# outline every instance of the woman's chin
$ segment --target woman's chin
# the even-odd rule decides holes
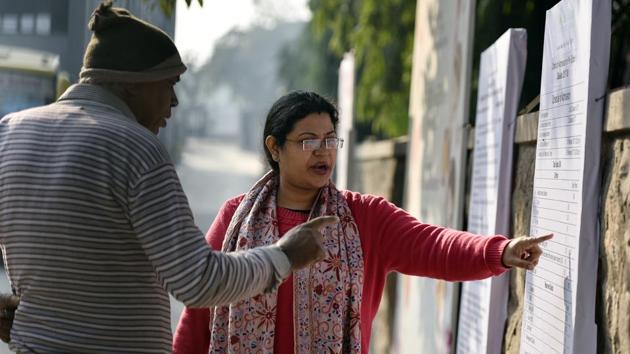
[[[325,176],[327,177],[319,177],[315,183],[314,183],[318,189],[328,185],[328,184],[330,180],[330,176]]]
[[[311,176],[305,184],[306,185],[308,189],[319,189],[329,184],[329,177],[317,176],[316,178]]]

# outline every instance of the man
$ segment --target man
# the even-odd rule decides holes
[[[155,134],[163,127],[177,101],[173,87],[185,69],[173,41],[159,29],[134,17],[124,9],[113,8],[109,1],[96,9],[88,26],[94,33],[86,50],[79,84],[70,87],[56,103],[7,115],[0,120],[0,240],[11,285],[20,302],[14,318],[10,347],[21,353],[76,352],[155,353],[171,351],[170,310],[168,292],[188,306],[203,307],[228,303],[273,289],[292,271],[323,258],[319,229],[337,221],[335,217],[321,218],[292,231],[276,244],[246,252],[225,254],[211,252],[193,218],[173,166]],[[15,305],[15,297],[2,302]],[[12,317],[3,310],[1,319]]]

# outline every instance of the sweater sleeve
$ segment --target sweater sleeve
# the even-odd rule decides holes
[[[206,240],[213,250],[221,251],[226,232],[232,219],[232,218],[245,195],[243,194],[226,201],[222,206],[206,234]]]
[[[284,252],[277,246],[262,247],[244,252],[223,253],[212,251],[207,245],[200,230],[195,226],[190,208],[172,164],[163,163],[141,174],[135,182],[129,186],[128,197],[128,218],[147,257],[154,267],[158,280],[166,290],[185,305],[195,307],[206,307],[226,304],[256,295],[274,289],[290,272],[290,264]]]
[[[355,209],[355,219],[362,224],[358,228],[366,234],[364,251],[373,253],[372,259],[377,259],[389,271],[393,270],[410,275],[423,276],[452,281],[464,281],[481,279],[500,274],[506,270],[501,263],[502,253],[509,240],[501,235],[483,236],[422,223],[402,209],[380,197],[355,194],[352,198],[361,205]]]

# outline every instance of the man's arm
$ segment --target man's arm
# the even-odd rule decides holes
[[[288,233],[278,245],[263,247],[244,252],[224,253],[214,252],[208,247],[200,230],[195,226],[189,206],[172,164],[164,164],[144,173],[129,187],[127,206],[129,219],[148,258],[153,265],[159,281],[175,298],[192,307],[204,307],[221,305],[237,301],[273,289],[293,270],[303,267],[323,257],[320,228],[337,221],[333,218],[313,220],[313,223],[301,225]]]

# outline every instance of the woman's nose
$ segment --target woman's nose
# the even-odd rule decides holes
[[[326,148],[325,144],[323,141],[322,143],[318,149],[313,150],[313,153],[317,155],[325,155],[331,152],[330,151],[330,150]]]

